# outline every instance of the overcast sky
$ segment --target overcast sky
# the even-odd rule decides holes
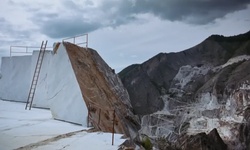
[[[49,46],[53,46],[53,43],[67,37],[85,33],[89,33],[89,47],[94,48],[110,66],[118,71],[127,66],[136,63],[141,63],[161,52],[175,52],[187,49],[199,43],[212,34],[219,34],[227,36],[235,35],[246,32],[250,30],[250,0],[0,0],[0,57],[9,55],[9,47],[12,45],[17,45],[40,46],[42,40],[49,40]]]

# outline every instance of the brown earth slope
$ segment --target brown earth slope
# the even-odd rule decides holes
[[[114,113],[115,111],[115,124],[114,128],[115,132],[119,133],[123,133],[129,136],[134,137],[139,127],[138,119],[133,115],[131,106],[129,96],[126,90],[123,86],[119,78],[113,71],[104,61],[95,50],[83,48],[70,43],[63,43],[66,49],[82,93],[83,97],[88,108],[90,114],[91,122],[95,128],[99,129],[102,131],[112,132],[113,128],[113,123]]]

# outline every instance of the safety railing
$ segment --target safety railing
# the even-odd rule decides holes
[[[34,50],[40,50],[40,47],[32,46],[10,46],[10,57],[14,55],[12,54],[16,54],[23,55],[27,54],[31,55]],[[61,41],[66,42],[70,42],[76,45],[81,46],[88,48],[88,34],[82,34],[80,35],[73,36],[71,37],[65,38]],[[54,47],[47,47],[46,50],[51,50],[52,52],[53,48]]]
[[[71,37],[65,38],[61,41],[65,42],[69,42],[79,46],[82,46],[88,48],[88,34],[82,34],[80,35],[73,36]]]
[[[23,55],[27,54],[30,55],[34,52],[32,51],[37,51],[35,50],[39,51],[40,49],[40,47],[32,46],[10,46],[10,57],[12,57],[14,53],[15,54],[19,55]],[[46,50],[51,50],[54,48],[52,47],[47,47]]]
[[[32,53],[34,49],[39,50],[40,48],[41,47],[36,47],[22,46],[10,46],[10,57],[11,57],[13,53],[18,54],[32,54]]]

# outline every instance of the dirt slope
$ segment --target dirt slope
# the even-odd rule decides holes
[[[129,96],[126,90],[123,86],[119,78],[113,71],[104,61],[95,50],[90,49],[82,48],[70,43],[63,43],[66,49],[82,93],[84,99],[89,111],[90,115],[91,121],[94,127],[103,131],[112,132],[113,128],[113,119],[115,116],[115,124],[114,128],[115,132],[119,133],[123,133],[129,136],[134,136],[139,127],[138,119],[133,115],[131,106]]]

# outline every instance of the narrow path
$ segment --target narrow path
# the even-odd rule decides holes
[[[72,136],[78,133],[83,132],[90,132],[87,130],[81,130],[77,131],[71,132],[64,134],[58,135],[58,136],[47,139],[36,143],[32,143],[28,145],[21,147],[20,147],[14,150],[32,150],[34,148],[38,148],[36,147],[47,145],[49,143],[54,142],[60,140],[64,138],[67,138]]]

